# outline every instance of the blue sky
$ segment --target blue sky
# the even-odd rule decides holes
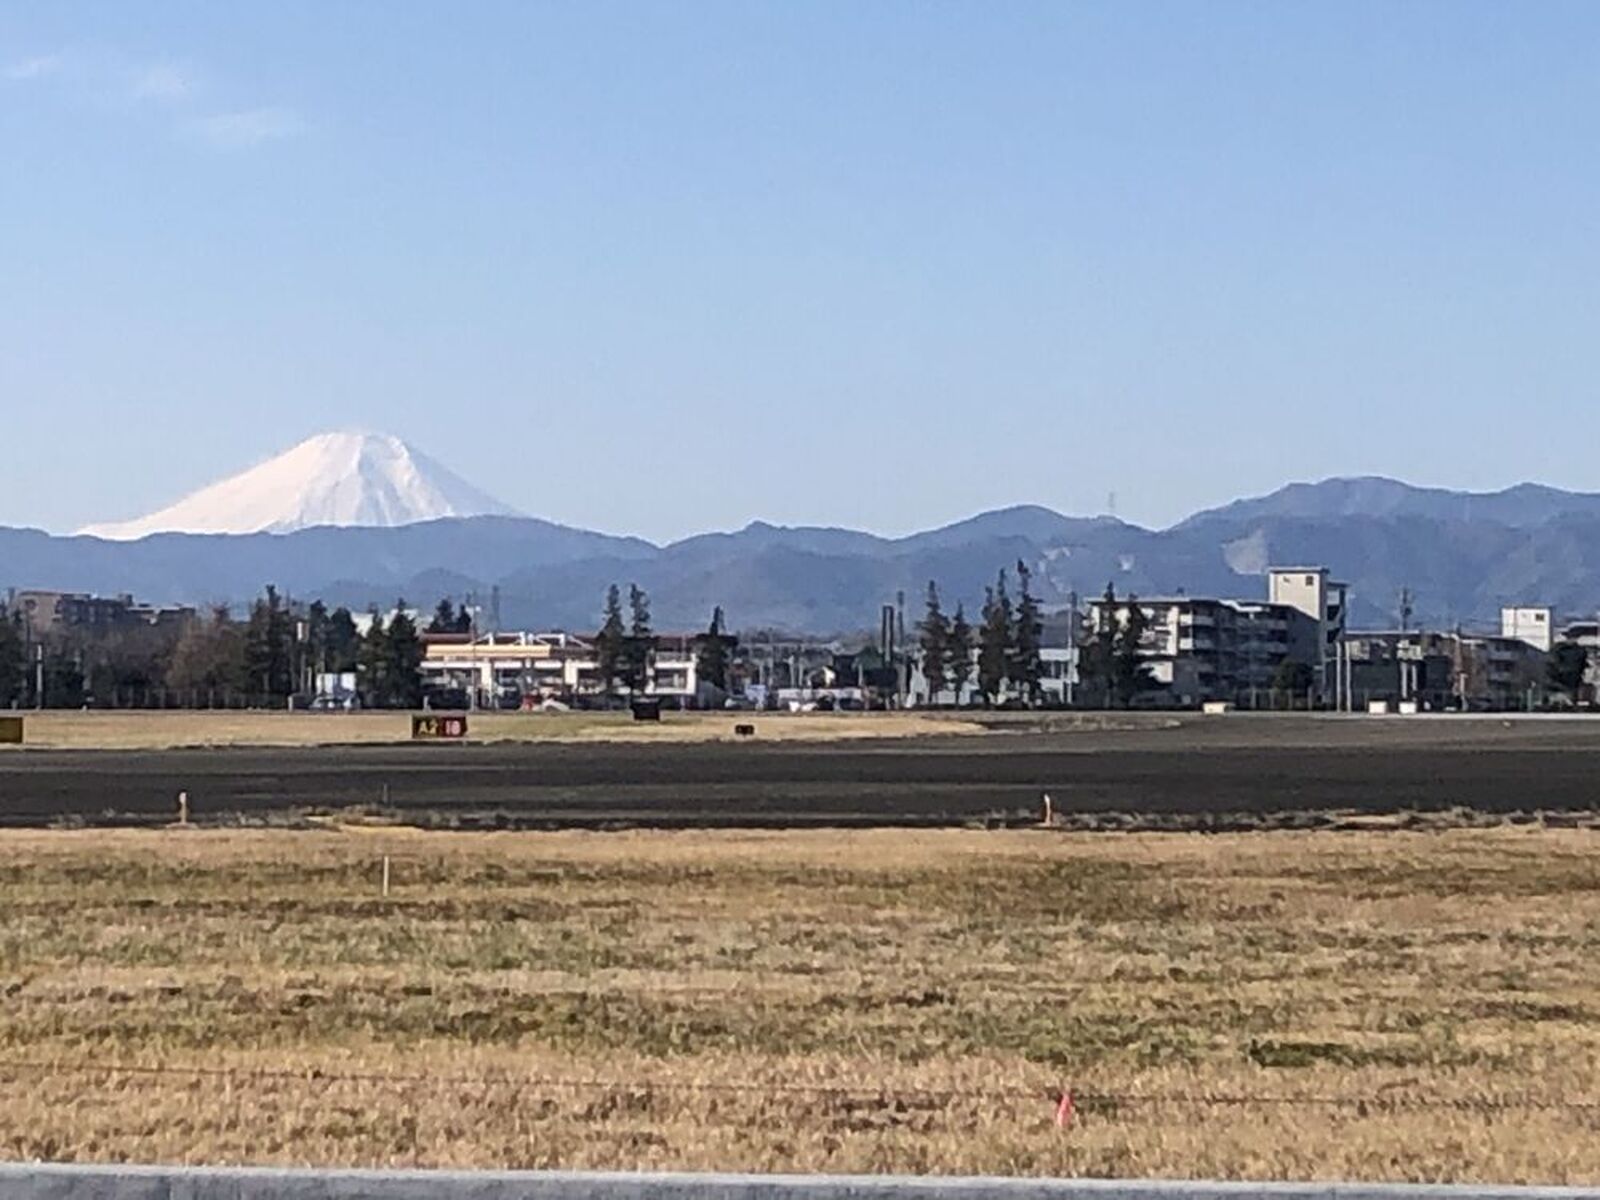
[[[1370,472],[1480,489],[1528,479],[1600,489],[1595,412],[1600,350],[1600,4],[648,3],[0,5],[0,522],[61,529],[142,512],[328,427],[396,432],[530,514],[659,539],[753,519],[907,531],[1018,501],[1098,513],[1115,490],[1120,515],[1150,524],[1292,479]]]

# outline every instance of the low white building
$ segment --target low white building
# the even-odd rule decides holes
[[[935,694],[931,693],[929,681],[923,670],[921,653],[919,648],[911,656],[906,681],[906,702],[907,707],[954,706],[965,707],[980,704],[983,699],[977,685],[977,650],[973,649],[968,677],[959,691],[947,684]]]
[[[480,636],[431,634],[425,636],[426,654],[420,669],[425,687],[457,689],[476,694],[484,704],[514,693],[527,700],[560,699],[599,695],[603,690],[593,641],[562,632],[540,633],[523,632]],[[692,638],[659,638],[644,694],[668,699],[693,700],[700,694],[697,660]]]
[[[978,650],[974,648],[969,676],[959,692],[949,685],[930,697],[928,680],[923,672],[920,650],[912,656],[907,684],[907,704],[911,707],[943,706],[973,706],[981,703],[983,698],[977,682]],[[1074,646],[1046,646],[1040,650],[1041,670],[1040,688],[1042,704],[1056,706],[1072,703],[1077,682],[1078,649]],[[1016,688],[1004,688],[997,699],[1001,702],[1016,696]]]
[[[1078,650],[1076,646],[1043,647],[1040,652],[1042,670],[1040,686],[1046,704],[1067,705],[1073,702],[1077,682]]]

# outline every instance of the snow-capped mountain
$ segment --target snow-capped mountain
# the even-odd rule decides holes
[[[393,436],[360,432],[329,432],[312,437],[274,458],[202,489],[161,510],[133,520],[88,526],[80,534],[124,542],[163,532],[237,534],[266,532],[283,533],[318,526],[392,527],[448,517],[519,514]]]

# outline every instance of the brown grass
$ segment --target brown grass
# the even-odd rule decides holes
[[[1600,1101],[1600,839],[1578,830],[1127,836],[975,831],[772,834],[437,834],[346,826],[317,832],[33,832],[6,834],[0,854],[0,1158],[426,1165],[1015,1173],[1600,1183],[1600,1108],[1539,1107],[1552,1101]],[[1080,1095],[1078,1124],[1056,1128],[1052,1092],[1065,1083]],[[382,855],[393,860],[393,895],[378,895]],[[128,1066],[203,1073],[128,1073]]]
[[[26,739],[29,746],[64,749],[156,749],[223,746],[294,746],[328,744],[383,744],[410,740],[410,713],[325,714],[253,711],[176,712],[51,711],[26,714]],[[487,712],[470,715],[471,741],[641,742],[697,742],[733,739],[735,723],[755,723],[761,740],[818,741],[982,732],[978,725],[952,717],[907,713],[668,713],[660,724],[635,722],[627,712],[530,714]],[[17,748],[0,746],[0,753]]]

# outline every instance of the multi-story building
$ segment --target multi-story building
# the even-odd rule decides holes
[[[180,625],[195,616],[195,609],[183,606],[157,606],[137,603],[131,595],[104,597],[89,594],[42,590],[23,590],[12,593],[6,605],[7,611],[19,615],[35,637],[65,629],[97,631],[144,626]]]
[[[1145,625],[1138,654],[1148,677],[1159,690],[1151,696],[1162,703],[1185,707],[1220,700],[1256,707],[1268,704],[1285,660],[1316,664],[1322,636],[1316,623],[1297,607],[1281,603],[1182,596],[1116,600],[1110,605],[1103,599],[1092,600],[1086,627],[1091,638],[1114,622],[1115,629],[1125,627],[1136,603]]]
[[[1316,626],[1315,657],[1309,660],[1322,695],[1331,696],[1338,692],[1337,665],[1347,623],[1348,585],[1331,580],[1328,569],[1321,567],[1270,567],[1268,571],[1268,600],[1273,604],[1290,607],[1310,618]]]
[[[1526,606],[1514,606],[1501,608],[1501,637],[1525,642],[1543,653],[1550,653],[1554,643],[1554,624],[1550,607]]]
[[[1546,679],[1546,653],[1522,639],[1457,633],[1452,636],[1458,648],[1458,693],[1462,706],[1497,710],[1530,709],[1542,702]]]
[[[1414,631],[1350,631],[1344,643],[1349,681],[1348,701],[1355,710],[1365,710],[1373,701],[1395,706],[1410,703],[1425,711],[1436,711],[1457,705],[1459,686],[1458,672],[1461,656],[1452,636]]]
[[[1361,631],[1348,634],[1345,642],[1349,673],[1349,699],[1353,708],[1362,710],[1375,701],[1390,704],[1412,702],[1423,710],[1513,710],[1534,707],[1543,701],[1546,654],[1535,645],[1520,638],[1460,632]]]

